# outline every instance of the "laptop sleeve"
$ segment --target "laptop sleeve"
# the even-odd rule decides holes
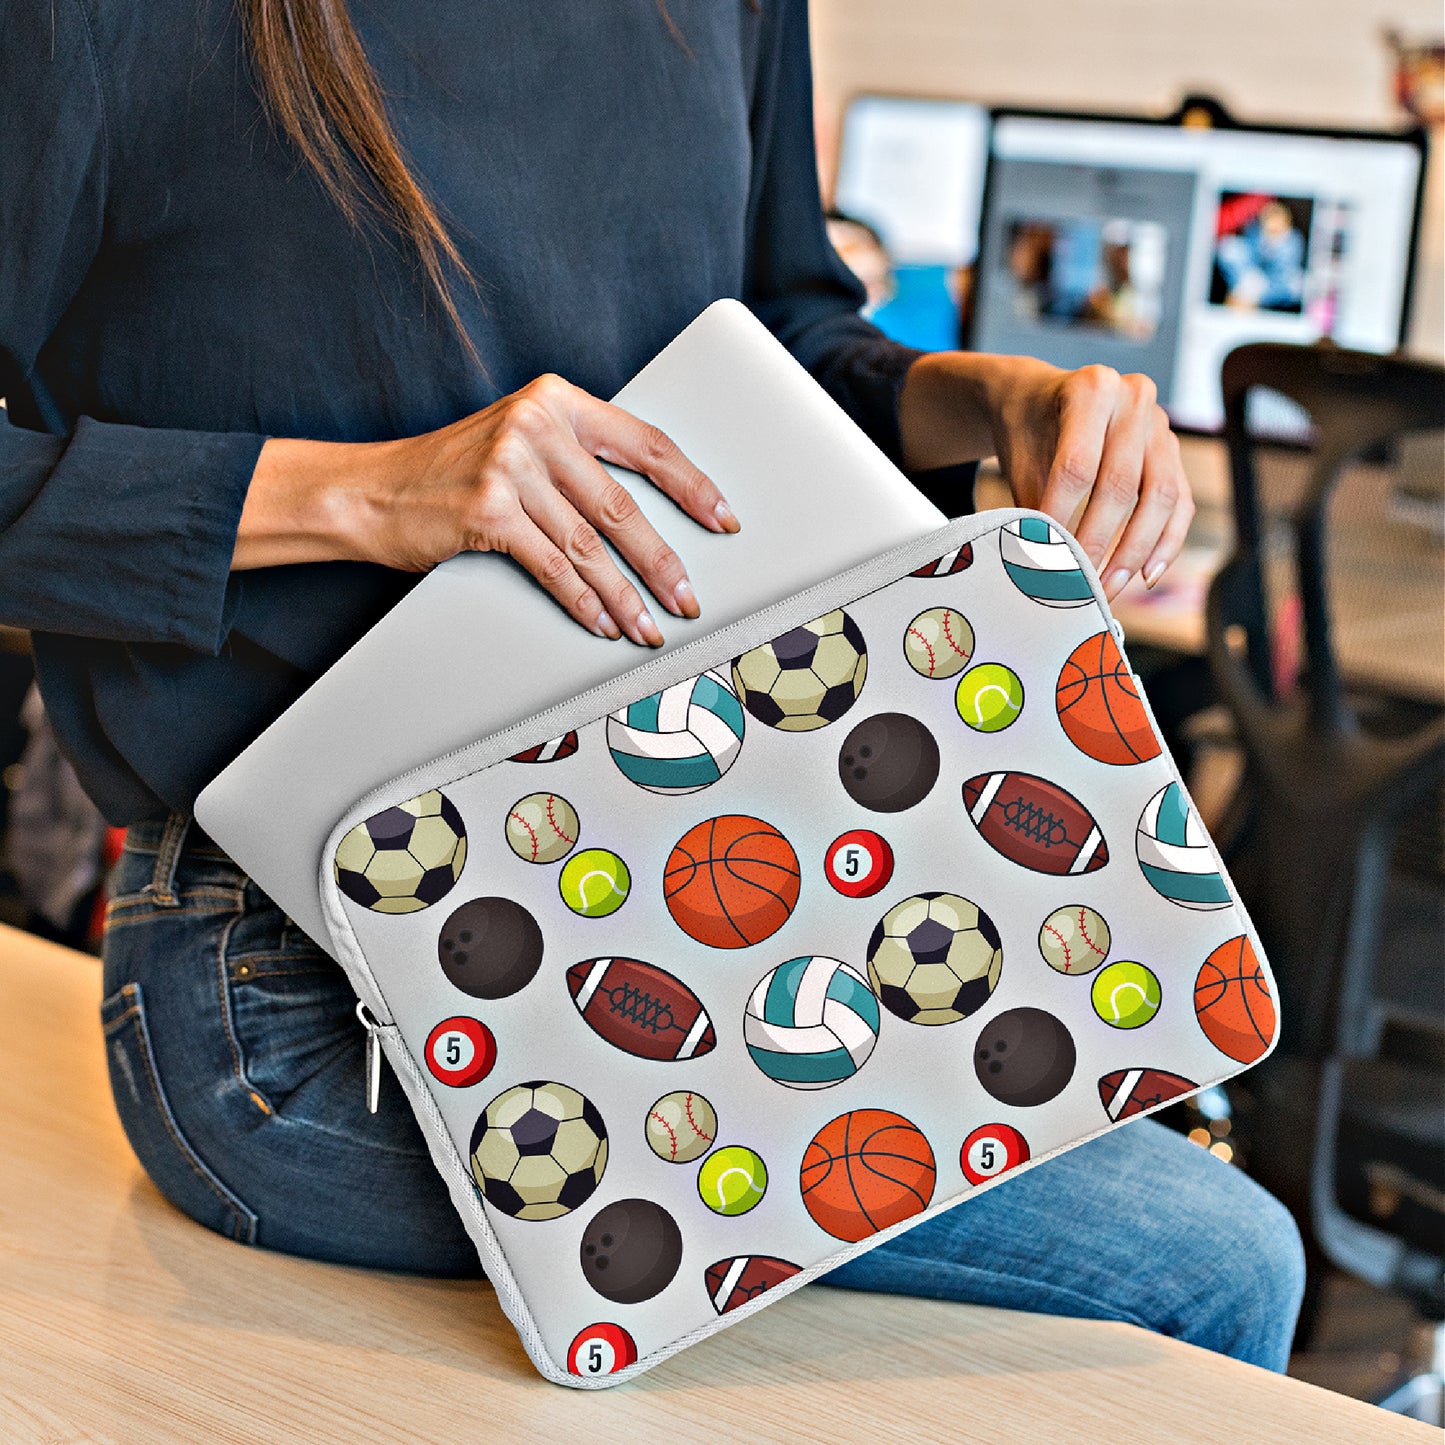
[[[594,1388],[627,1379],[859,1253],[1087,1139],[1231,1076],[1268,1053],[1278,1032],[1273,983],[1258,939],[1162,742],[1091,567],[1071,537],[1037,513],[1004,510],[967,518],[407,775],[358,802],[333,830],[320,882],[334,946],[417,1117],[500,1301],[540,1373],[557,1383]]]

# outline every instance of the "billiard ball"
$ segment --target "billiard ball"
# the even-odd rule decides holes
[[[424,1053],[425,1061],[430,1072],[440,1083],[457,1088],[469,1087],[487,1076],[495,1062],[497,1053],[495,1039],[490,1029],[478,1020],[464,1016],[455,1016],[438,1023],[427,1038]]]
[[[839,893],[852,898],[872,896],[888,885],[893,872],[894,858],[890,845],[876,832],[861,829],[845,832],[830,845],[825,856],[824,869],[828,882]]]
[[[1028,1160],[1030,1156],[1029,1146],[1020,1131],[1008,1125],[995,1123],[980,1126],[972,1131],[964,1141],[960,1156],[962,1172],[971,1184],[979,1185]]]
[[[626,1330],[613,1323],[601,1322],[586,1327],[575,1337],[568,1351],[567,1366],[570,1373],[585,1377],[606,1375],[620,1371],[637,1361],[637,1350],[634,1340]]]
[[[1037,1008],[1023,1007],[1005,1011],[988,1022],[980,1033],[975,1050],[975,1068],[980,1084],[993,1098],[1006,1105],[1022,1107],[1038,1106],[1056,1097],[1070,1081],[1076,1062],[1075,1044],[1067,1027],[1055,1016]]]

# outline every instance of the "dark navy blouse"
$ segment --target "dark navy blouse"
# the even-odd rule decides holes
[[[654,1],[353,0],[352,12],[407,153],[443,209],[481,291],[457,297],[485,370],[470,360],[399,243],[384,233],[357,234],[262,115],[229,0],[0,0],[0,382],[11,424],[0,419],[0,621],[32,629],[42,690],[56,729],[92,795],[115,823],[189,807],[199,789],[416,580],[372,565],[335,563],[228,574],[237,521],[258,451],[267,435],[358,441],[419,433],[453,421],[549,370],[607,397],[714,298],[741,297],[882,446],[897,457],[896,399],[913,352],[889,342],[856,315],[862,293],[826,242],[815,173],[806,0],[667,0],[679,41]]]

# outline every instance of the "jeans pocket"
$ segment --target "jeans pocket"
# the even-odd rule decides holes
[[[118,1113],[131,1146],[148,1175],[170,1202],[196,1221],[221,1234],[244,1243],[255,1243],[259,1218],[217,1176],[191,1146],[172,1109],[161,1080],[148,1027],[142,989],[138,983],[127,983],[104,998],[101,1008],[111,1086]]]

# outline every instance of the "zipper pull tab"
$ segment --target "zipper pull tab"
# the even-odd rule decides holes
[[[358,1018],[367,1033],[365,1064],[366,1094],[367,1111],[374,1116],[378,1112],[382,1054],[379,1025],[364,1002],[358,1002],[356,1010]]]

